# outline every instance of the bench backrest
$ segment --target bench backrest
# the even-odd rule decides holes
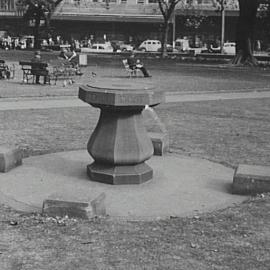
[[[32,68],[43,68],[48,67],[48,64],[43,62],[31,62],[25,61],[21,61],[20,60],[19,65],[24,66],[28,66]]]

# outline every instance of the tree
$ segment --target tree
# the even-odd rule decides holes
[[[19,0],[17,4],[24,8],[25,12],[24,13],[24,19],[27,21],[33,21],[34,25],[33,27],[34,43],[34,48],[39,50],[40,46],[40,30],[42,19],[45,23],[45,28],[49,30],[50,24],[50,20],[53,13],[55,9],[62,1],[63,0]]]
[[[256,59],[253,55],[254,32],[256,23],[256,20],[258,16],[258,10],[260,10],[260,15],[264,17],[269,15],[268,11],[269,7],[270,0],[237,0],[239,8],[239,15],[237,28],[236,35],[236,55],[233,60],[232,63],[236,65],[245,65],[256,66],[258,63]],[[212,0],[215,6],[221,11],[225,6],[235,6],[236,0]],[[261,12],[265,10],[267,12]]]
[[[205,16],[198,14],[193,9],[197,2],[196,0],[158,0],[158,2],[159,8],[163,16],[164,22],[163,20],[162,34],[162,38],[161,42],[162,46],[161,51],[162,49],[162,57],[166,57],[167,55],[167,45],[170,21],[171,21],[175,11],[176,6],[177,4],[178,9],[186,10],[187,14],[188,14],[190,10],[192,15],[188,16],[190,17],[186,20],[185,24],[187,27],[191,27],[191,26],[196,29],[200,28],[199,27],[205,19]]]
[[[253,66],[257,65],[257,61],[253,54],[253,42],[254,30],[256,21],[257,11],[261,0],[238,0],[239,4],[239,15],[236,36],[236,55],[232,62],[233,64],[238,65],[249,65]]]
[[[176,5],[183,0],[158,0],[158,2],[159,8],[163,16],[164,22],[163,20],[162,31],[162,38],[161,42],[162,46],[161,48],[162,52],[162,57],[166,57],[167,55],[167,45],[169,29],[169,24],[172,18]]]

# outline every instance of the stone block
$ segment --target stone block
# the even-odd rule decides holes
[[[152,142],[154,150],[154,155],[162,156],[167,152],[169,151],[169,138],[168,133],[162,133],[148,132],[148,134]]]
[[[3,146],[0,146],[0,172],[7,172],[16,167],[22,164],[22,151],[17,148],[11,148]]]
[[[253,195],[259,193],[270,192],[270,168],[269,166],[247,165],[240,164],[236,170],[233,179],[232,192],[236,194],[249,194]]]
[[[100,195],[93,199],[89,199],[88,201],[82,201],[70,198],[70,196],[65,195],[61,195],[55,194],[51,196],[43,202],[42,213],[52,217],[63,217],[67,216],[70,218],[75,218],[88,219],[92,218],[96,216],[106,216],[105,197],[105,193],[101,193]]]

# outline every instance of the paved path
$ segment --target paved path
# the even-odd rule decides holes
[[[78,96],[69,96],[71,97],[59,98],[6,98],[0,99],[0,111],[7,110],[35,109],[57,108],[72,107],[84,107],[89,105],[83,102],[76,97]],[[166,93],[166,103],[175,102],[185,102],[217,100],[243,99],[268,98],[270,98],[270,88],[267,92],[265,88],[263,89],[257,89],[252,92],[243,92],[245,91],[226,93],[205,93],[197,94],[193,93],[189,94],[184,94],[173,92]]]

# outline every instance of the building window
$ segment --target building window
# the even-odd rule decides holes
[[[121,3],[126,4],[127,2],[127,0],[121,0]]]
[[[144,4],[144,0],[137,0],[137,4]]]
[[[157,3],[159,1],[155,0],[148,0],[149,5],[150,4]]]

